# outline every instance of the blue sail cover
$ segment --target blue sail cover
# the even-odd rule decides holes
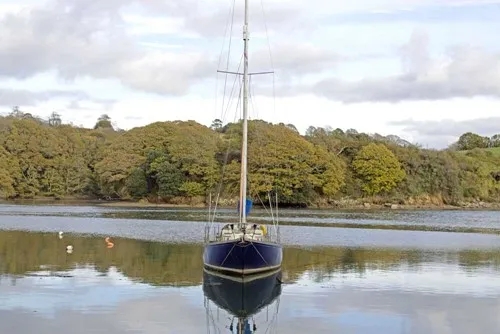
[[[252,200],[248,199],[246,199],[246,216],[248,216],[251,210],[253,204]],[[238,201],[237,208],[238,213],[240,213],[241,212],[240,207],[240,201]]]
[[[250,326],[248,319],[245,319],[244,330],[244,334],[251,334],[253,333]]]

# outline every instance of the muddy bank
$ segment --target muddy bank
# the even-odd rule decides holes
[[[377,198],[363,198],[359,199],[344,199],[324,201],[320,201],[313,203],[308,206],[292,206],[292,208],[336,209],[347,210],[482,210],[500,210],[500,203],[496,202],[487,202],[479,200],[458,202],[454,204],[447,204],[435,199],[423,200],[417,200],[412,198],[405,200],[392,200]],[[210,206],[202,200],[198,199],[194,200],[186,198],[182,200],[178,199],[172,203],[158,202],[152,202],[144,199],[140,200],[110,200],[87,198],[77,198],[73,197],[69,198],[56,199],[47,197],[39,197],[34,199],[0,200],[0,204],[49,205],[85,205],[115,207],[146,207],[169,208],[208,208]],[[235,200],[224,200],[218,203],[218,208],[233,208],[237,205]],[[259,207],[259,203],[254,203],[255,207]],[[280,205],[283,209],[288,206]]]

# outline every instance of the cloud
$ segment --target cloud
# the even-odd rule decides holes
[[[182,29],[190,30],[203,35],[222,35],[224,23],[228,16],[227,3],[223,6],[219,3],[205,11],[193,1],[183,2],[176,1],[162,2],[153,0],[143,4],[143,11],[135,15],[121,13],[138,1],[107,0],[97,3],[80,0],[65,1],[59,0],[42,7],[36,7],[14,14],[10,14],[0,19],[0,77],[24,79],[53,70],[59,77],[69,81],[84,77],[117,79],[125,86],[142,91],[171,95],[187,94],[192,86],[208,78],[213,78],[217,65],[216,60],[208,56],[195,42],[177,48],[148,50],[134,35],[145,35],[150,32],[187,35]],[[273,59],[282,76],[301,75],[331,67],[339,60],[339,56],[331,51],[308,44],[297,44],[283,43],[272,49]],[[284,30],[300,12],[297,4],[288,9],[276,3],[270,5],[265,14],[267,20]],[[255,60],[252,66],[258,71],[271,69],[267,45],[251,53]],[[167,13],[166,24],[160,24],[158,17],[153,17],[149,26],[146,13],[156,10]],[[264,17],[259,7],[253,15],[262,19],[252,24],[258,27]],[[242,13],[240,9],[235,15],[235,24],[240,28],[239,20]],[[235,27],[233,34],[241,34],[241,29]]]
[[[66,110],[77,111],[81,110],[84,111],[97,111],[110,110],[118,101],[110,99],[104,99],[90,98],[88,99],[75,99],[66,104],[62,109]],[[86,115],[84,118],[88,118]]]
[[[187,95],[197,84],[214,77],[217,66],[213,37],[222,37],[229,12],[228,1],[216,0],[207,4],[194,0],[179,1],[147,0],[104,0],[96,3],[83,0],[53,0],[47,4],[0,17],[0,77],[26,79],[41,73],[54,72],[61,78],[70,81],[80,78],[115,79],[122,85],[135,90],[171,96]],[[398,51],[404,68],[400,74],[390,76],[365,78],[358,81],[347,81],[331,74],[339,62],[353,60],[336,52],[330,41],[323,38],[326,44],[318,46],[312,40],[321,36],[310,34],[310,41],[302,42],[297,37],[299,30],[304,35],[304,29],[309,33],[326,23],[332,25],[333,21],[324,21],[332,14],[351,12],[390,11],[404,9],[400,1],[386,0],[337,2],[327,3],[312,0],[307,2],[292,0],[285,7],[281,1],[273,0],[264,5],[265,16],[259,2],[251,5],[251,42],[251,71],[265,71],[270,69],[268,49],[257,36],[265,31],[264,18],[273,37],[272,54],[274,65],[279,81],[275,91],[282,96],[313,92],[318,96],[346,103],[382,101],[389,102],[444,99],[458,97],[489,96],[500,97],[500,55],[469,46],[453,47],[441,58],[432,58],[429,49],[429,37],[424,33],[415,33],[407,44]],[[454,6],[464,5],[464,1],[408,0],[405,7]],[[233,29],[234,43],[241,47],[242,2],[236,2],[235,25]],[[293,36],[297,43],[289,42]],[[213,51],[214,59],[208,54]]]
[[[496,22],[500,12],[499,1],[479,1],[475,0],[470,2],[465,1],[443,2],[436,1],[433,3],[427,3],[423,1],[419,3],[403,2],[399,1],[399,6],[387,4],[379,9],[360,8],[356,10],[332,14],[323,19],[324,23],[345,24],[377,24],[390,22],[393,23],[415,22],[438,23],[457,23],[470,21],[472,17],[483,22]]]
[[[180,52],[165,51],[149,53],[142,49],[136,41],[126,34],[119,8],[134,1],[106,0],[98,3],[78,0],[66,2],[60,0],[43,7],[38,7],[15,14],[11,14],[0,19],[0,76],[25,79],[44,72],[55,70],[59,76],[67,80],[88,76],[95,78],[117,78],[125,85],[140,90],[164,94],[181,94],[186,92],[191,84],[206,77],[211,69],[215,69],[214,62],[200,53],[186,55]]]
[[[0,88],[0,106],[32,106],[38,104],[36,103],[47,101],[56,98],[69,98],[78,100],[89,99],[89,97],[86,93],[79,91],[72,91],[52,90],[37,92],[33,92],[25,90],[20,90],[6,89]]]
[[[318,95],[347,103],[362,102],[398,102],[408,100],[435,100],[462,97],[473,97],[477,96],[500,97],[500,53],[489,53],[483,49],[466,46],[457,46],[448,49],[448,56],[444,59],[433,59],[429,56],[427,35],[420,33],[414,33],[410,39],[409,43],[401,48],[401,57],[405,71],[398,75],[366,79],[354,82],[344,81],[333,78],[329,78],[318,82],[310,89]]]
[[[403,1],[399,0],[374,0],[370,1],[362,0],[349,0],[351,1],[335,2],[330,2],[323,6],[315,6],[316,10],[322,11],[323,13],[327,12],[342,13],[358,12],[377,13],[389,13],[393,11],[404,10],[411,10],[417,8],[429,8],[433,9],[437,7],[451,7],[476,5],[495,4],[500,3],[498,0],[407,0]]]
[[[318,72],[334,67],[340,60],[345,58],[331,50],[318,47],[310,43],[299,43],[295,44],[287,43],[281,43],[272,48],[271,54],[275,71],[280,71],[280,75],[286,75],[290,74],[301,75]],[[267,70],[270,66],[270,58],[268,48],[262,48],[251,55],[252,57],[252,66],[254,70]]]
[[[249,8],[249,26],[251,39],[256,34],[268,33],[285,32],[291,32],[297,27],[303,29],[313,29],[315,25],[312,19],[308,16],[303,4],[298,3],[288,3],[285,7],[282,2],[273,2],[262,4],[259,1]],[[209,7],[188,13],[185,20],[185,28],[195,32],[205,37],[223,36],[228,19],[233,22],[233,36],[237,36],[239,40],[242,33],[242,29],[244,18],[244,1],[239,1],[235,3],[234,14],[226,2],[217,6],[213,6],[211,2]]]
[[[468,132],[478,133],[478,134],[490,136],[494,134],[500,133],[500,117],[489,117],[485,118],[481,118],[458,121],[451,119],[446,119],[435,121],[427,120],[429,121],[417,121],[410,119],[391,122],[388,124],[399,126],[403,126],[405,131],[418,133],[419,134],[429,136],[458,136]]]
[[[416,142],[423,143],[432,143],[432,147],[443,148],[458,140],[459,136],[467,132],[471,132],[486,136],[491,136],[495,134],[500,134],[500,117],[487,117],[481,118],[457,121],[452,119],[418,121],[411,119],[389,122],[390,125],[402,127],[402,131],[412,135]]]
[[[117,74],[122,83],[132,88],[161,94],[166,93],[174,95],[181,95],[187,92],[191,85],[204,78],[213,77],[216,67],[215,61],[205,59],[204,55],[193,53],[178,54],[158,51],[149,53],[143,57],[123,63],[117,72]]]

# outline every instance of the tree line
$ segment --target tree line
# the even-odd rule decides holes
[[[220,198],[221,203],[234,204],[239,194],[241,138],[241,123],[224,124],[216,119],[209,128],[194,121],[157,122],[126,131],[114,129],[110,118],[106,114],[99,117],[93,130],[62,123],[60,116],[54,112],[47,121],[22,112],[17,107],[7,117],[0,117],[0,196],[7,199],[47,197],[62,198],[70,196],[127,200],[131,199],[184,204],[207,203],[208,199]],[[327,206],[340,200],[361,199],[368,201],[390,201],[409,204],[457,204],[464,201],[500,202],[500,151],[495,150],[498,136],[490,137],[487,146],[473,134],[466,133],[450,148],[443,150],[424,149],[395,136],[370,135],[351,129],[344,131],[340,129],[310,127],[302,136],[292,124],[273,124],[259,120],[249,121],[249,145],[248,172],[249,194],[256,203],[265,202],[269,194],[277,194],[280,204],[298,206],[321,205]]]

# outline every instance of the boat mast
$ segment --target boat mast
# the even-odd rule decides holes
[[[243,85],[243,127],[242,150],[241,172],[240,193],[240,199],[241,223],[242,225],[246,224],[246,209],[247,187],[247,168],[248,124],[247,116],[248,114],[248,43],[249,39],[248,20],[248,0],[245,0],[244,9],[244,23],[243,30],[244,52],[244,62]]]

